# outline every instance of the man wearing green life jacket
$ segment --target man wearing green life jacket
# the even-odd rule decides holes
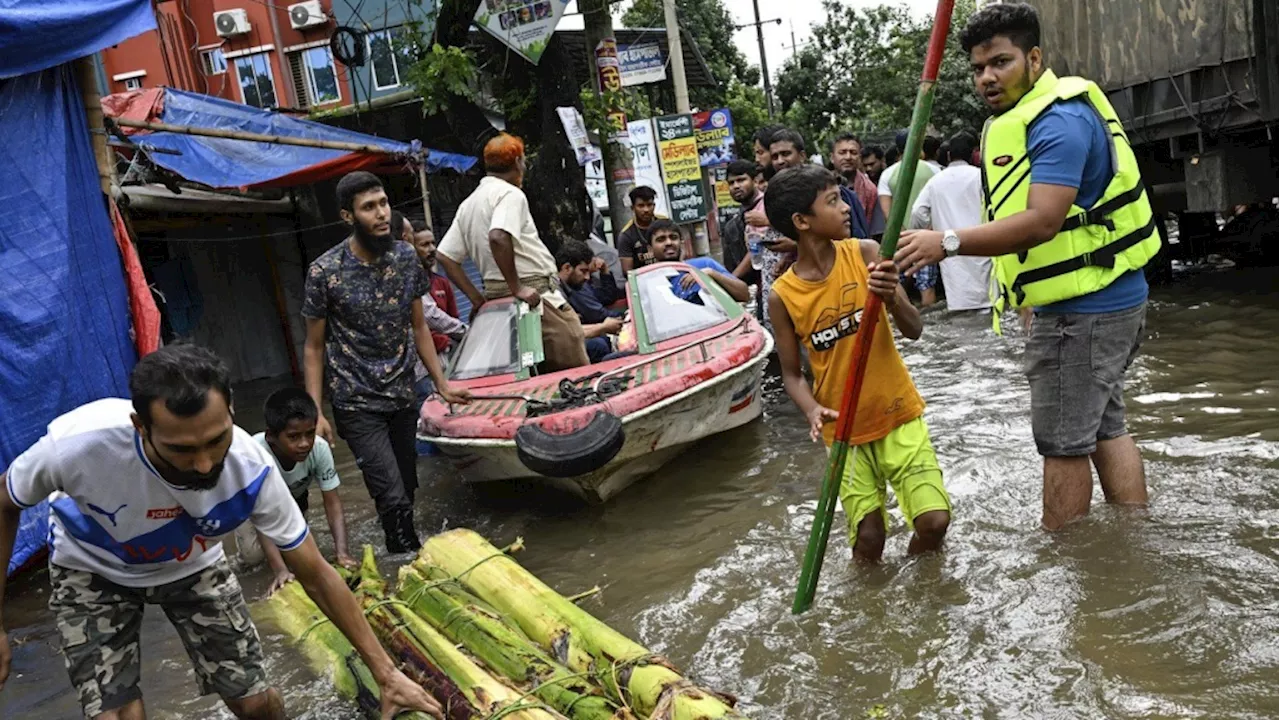
[[[1141,456],[1126,430],[1123,395],[1125,372],[1136,355],[1143,335],[1148,288],[1142,268],[1160,249],[1160,241],[1135,158],[1113,108],[1096,84],[1077,77],[1058,77],[1043,65],[1038,17],[1031,5],[1015,3],[990,5],[972,16],[960,39],[970,58],[976,89],[994,112],[983,133],[982,162],[987,222],[977,227],[939,231],[905,231],[894,259],[908,275],[951,255],[993,256],[1000,294],[995,300],[996,319],[1007,304],[1035,311],[1023,361],[1031,389],[1033,435],[1044,462],[1042,524],[1054,531],[1088,513],[1092,488],[1091,465],[1096,468],[1106,501],[1122,505],[1146,505],[1147,493]]]

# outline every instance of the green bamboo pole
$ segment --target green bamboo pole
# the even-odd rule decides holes
[[[530,698],[496,679],[456,648],[454,644],[406,607],[402,601],[386,597],[386,585],[379,574],[371,545],[366,545],[356,593],[375,633],[391,655],[402,661],[404,672],[434,694],[452,718],[455,709],[462,705],[471,714],[462,716],[495,720],[567,720],[564,716],[548,708],[538,698]]]
[[[862,322],[855,336],[855,349],[844,389],[835,438],[830,451],[828,462],[792,608],[794,614],[804,613],[812,604],[825,555],[839,490],[848,457],[850,436],[855,423],[856,411],[871,345],[882,311],[882,299],[871,293],[865,305]],[[907,201],[915,176],[924,136],[932,110],[935,85],[950,26],[954,0],[938,0],[932,31],[916,98],[906,147],[901,158],[890,212],[880,250],[881,259],[892,259],[906,214],[909,210]]]
[[[509,557],[472,531],[460,529],[433,536],[425,544],[414,565],[435,564],[504,616],[571,671],[592,673],[614,699],[628,705],[635,715],[656,720],[711,720],[717,718],[744,718],[733,709],[733,699],[696,686],[676,672],[669,662],[615,631],[547,586]]]
[[[298,644],[313,671],[330,680],[339,694],[354,701],[366,717],[377,720],[381,717],[380,702],[380,689],[368,668],[348,640],[323,614],[305,592],[300,583],[288,583],[265,603],[280,628]],[[407,720],[431,720],[428,716],[418,711],[399,716]],[[448,716],[453,720],[462,720],[453,716]]]
[[[467,592],[442,569],[421,562],[401,567],[396,596],[415,613],[482,662],[488,669],[520,687],[532,687],[535,696],[573,720],[636,720],[631,712],[610,699],[582,673],[574,673],[559,663],[520,632],[506,625],[489,606]]]

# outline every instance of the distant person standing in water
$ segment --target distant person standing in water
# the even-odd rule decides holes
[[[1079,77],[1058,77],[1044,64],[1038,12],[1026,3],[991,4],[971,16],[959,39],[970,60],[975,86],[993,113],[982,147],[988,223],[967,229],[906,231],[894,259],[908,275],[950,256],[992,257],[1002,290],[995,307],[997,319],[1007,303],[1035,309],[1023,361],[1031,392],[1032,430],[1039,453],[1044,457],[1042,525],[1054,531],[1086,515],[1092,500],[1092,467],[1096,469],[1106,501],[1122,505],[1146,505],[1148,497],[1142,458],[1126,427],[1124,396],[1126,371],[1138,353],[1144,333],[1148,286],[1142,269],[1162,247],[1136,158],[1113,106],[1095,83]]]
[[[423,361],[439,393],[449,402],[467,403],[469,391],[452,389],[443,374],[425,318],[421,297],[430,291],[431,282],[410,242],[398,242],[402,228],[391,228],[391,211],[384,188],[376,176],[363,171],[346,174],[336,188],[341,217],[352,229],[352,235],[316,259],[309,267],[302,313],[308,326],[304,356],[307,391],[321,408],[326,377],[338,433],[351,448],[377,510],[389,553],[414,552],[421,546],[414,526],[413,505],[417,484],[416,430],[418,417],[414,383],[415,359]],[[317,420],[317,435],[332,443],[333,433],[322,413]]]

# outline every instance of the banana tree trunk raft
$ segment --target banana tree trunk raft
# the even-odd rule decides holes
[[[386,596],[386,585],[378,571],[372,547],[366,545],[356,593],[378,638],[391,655],[403,662],[406,674],[432,692],[453,716],[453,709],[462,704],[471,713],[463,716],[493,720],[566,720],[563,715],[549,709],[538,699],[517,691],[496,679],[456,648],[452,642],[407,608],[403,602]]]
[[[825,555],[839,489],[850,450],[849,444],[872,341],[880,318],[882,299],[877,294],[870,294],[864,307],[863,320],[855,333],[853,355],[843,392],[835,436],[830,453],[792,607],[793,614],[801,614],[811,607]],[[882,260],[892,260],[908,208],[905,201],[912,186],[934,99],[934,89],[950,25],[955,0],[938,0],[933,26],[912,115],[908,136],[894,190],[898,202],[893,203],[881,242],[880,255]]]
[[[299,645],[313,670],[330,680],[341,695],[354,700],[366,717],[376,720],[380,718],[380,690],[370,671],[346,638],[324,615],[307,595],[299,582],[287,584],[266,602],[281,629]],[[417,711],[400,715],[401,720],[430,720],[429,716]]]
[[[744,717],[733,709],[734,699],[696,686],[676,672],[668,662],[604,624],[538,580],[509,557],[472,531],[459,529],[433,536],[426,542],[415,564],[421,574],[431,576],[430,563],[438,566],[515,624],[532,640],[541,645],[573,672],[589,672],[618,700],[628,705],[637,715],[656,720],[702,720]]]
[[[533,688],[535,696],[573,720],[636,720],[632,713],[607,697],[584,673],[575,673],[559,663],[520,632],[503,623],[496,611],[451,580],[451,576],[442,569],[420,560],[416,565],[406,565],[400,569],[397,595],[414,613],[425,619],[452,641],[462,646],[491,670],[519,686]]]

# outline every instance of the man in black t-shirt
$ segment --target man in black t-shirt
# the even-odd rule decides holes
[[[645,266],[654,262],[649,246],[652,223],[656,217],[656,193],[653,188],[646,186],[636,186],[629,194],[634,219],[626,224],[617,239],[617,247],[623,272],[628,272],[633,269]]]

